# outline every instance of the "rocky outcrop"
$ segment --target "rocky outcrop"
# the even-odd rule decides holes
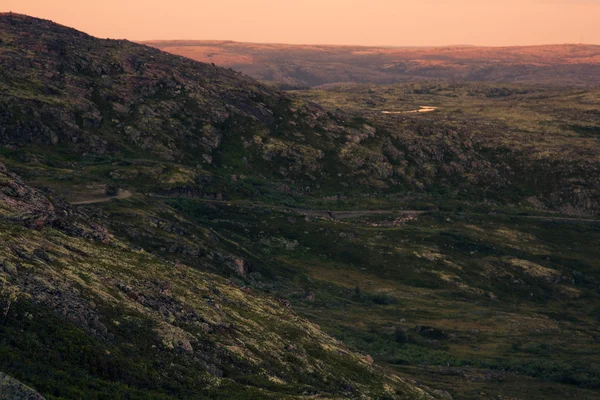
[[[30,187],[15,174],[8,171],[4,165],[0,162],[0,218],[6,221],[15,222],[32,229],[40,230],[45,227],[55,227],[70,235],[88,238],[108,243],[110,236],[107,229],[98,224],[90,223],[89,218],[83,211],[74,209],[66,202],[49,191],[44,191]]]
[[[30,228],[40,229],[45,226],[53,223],[56,219],[56,210],[54,206],[43,193],[27,186],[15,175],[7,171],[3,164],[0,163],[0,203],[2,206],[2,217],[12,221],[17,221]]]
[[[0,97],[0,145],[16,147],[32,144],[47,146],[65,146],[76,154],[101,155],[118,153],[131,145],[165,159],[191,159],[201,152],[208,156],[220,147],[224,137],[236,129],[244,129],[244,121],[251,121],[263,127],[271,127],[275,121],[273,106],[286,101],[284,95],[236,72],[164,53],[152,48],[125,41],[101,40],[51,22],[15,14],[0,14],[0,29],[3,33],[0,55],[0,84],[6,84]],[[18,88],[10,82],[16,81],[24,83]],[[106,138],[106,132],[111,132],[112,139]]]
[[[1,372],[0,373],[0,400],[44,400],[44,397],[43,397],[35,391],[29,387]]]

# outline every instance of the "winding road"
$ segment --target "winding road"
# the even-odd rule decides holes
[[[301,215],[309,216],[341,221],[356,218],[379,215],[406,215],[416,216],[431,212],[422,210],[351,210],[339,211],[312,209],[307,209],[279,206],[268,205],[260,203],[253,203],[244,205],[268,207],[275,210],[295,213]],[[553,216],[502,214],[502,216],[512,218],[537,220],[554,222],[577,223],[600,223],[600,219]],[[126,190],[120,190],[116,196],[97,198],[83,199],[70,203],[74,205],[82,205],[102,203],[107,202],[113,199],[126,199],[131,197],[132,193]],[[233,205],[234,202],[224,200],[204,199],[196,199],[197,201]],[[151,197],[168,198],[175,198],[180,196],[155,196]],[[472,213],[479,215],[483,214]]]
[[[113,199],[125,199],[129,198],[133,195],[130,191],[119,189],[116,196],[110,196],[99,198],[94,198],[82,199],[75,201],[71,202],[71,204],[76,205],[85,205],[101,203],[107,202]]]

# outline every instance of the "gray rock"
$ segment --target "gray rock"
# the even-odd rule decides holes
[[[241,258],[236,258],[234,261],[234,265],[236,273],[242,277],[246,277],[248,272],[248,266],[245,260]]]
[[[11,262],[7,260],[5,260],[2,262],[2,266],[5,272],[10,275],[14,276],[17,275],[17,271],[18,273],[16,266]]]
[[[1,372],[0,373],[0,400],[46,400],[42,396],[32,389],[18,381]]]
[[[439,397],[437,398],[449,400],[453,400],[453,398],[447,391],[439,390],[434,390],[433,393],[435,395]]]

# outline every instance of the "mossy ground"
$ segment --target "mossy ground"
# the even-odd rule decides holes
[[[42,149],[3,150],[6,164],[35,184],[49,186],[71,200],[84,198],[104,184],[134,191],[134,197],[93,206],[106,221],[114,221],[111,232],[128,242],[169,259],[227,276],[240,285],[290,300],[295,310],[359,352],[373,356],[380,364],[461,398],[476,399],[499,395],[517,398],[560,398],[574,394],[579,398],[594,398],[599,388],[598,343],[596,331],[600,306],[598,297],[600,225],[593,215],[573,215],[569,210],[547,209],[534,202],[525,202],[518,186],[507,186],[504,200],[492,191],[484,202],[476,190],[460,193],[439,185],[438,190],[386,190],[370,192],[362,185],[313,188],[305,193],[301,184],[282,177],[272,179],[253,173],[244,176],[244,164],[235,164],[245,152],[234,142],[224,144],[223,166],[215,169],[147,158],[122,160],[118,157],[68,160],[58,154],[50,164]],[[495,124],[502,118],[512,131],[541,139],[535,151],[550,154],[565,148],[565,158],[580,146],[597,145],[589,134],[564,129],[570,114],[557,111],[561,104],[571,104],[573,116],[588,116],[590,125],[596,123],[579,100],[566,101],[575,95],[593,101],[593,91],[582,94],[533,88],[531,98],[520,92],[510,94],[507,100],[488,96],[489,86],[467,87],[463,95],[456,87],[436,89],[435,94],[415,94],[415,87],[389,88],[391,100],[397,93],[410,93],[407,108],[424,103],[439,105],[438,111],[414,117],[434,121],[459,112],[463,121],[475,118]],[[229,254],[245,259],[249,266],[248,276],[239,276],[234,270],[211,258],[213,254]],[[356,99],[347,103],[345,91],[302,93],[354,110]],[[431,339],[415,331],[417,326],[432,326],[444,334]],[[200,188],[193,196],[166,193],[168,189],[181,186]],[[532,100],[542,95],[548,111],[557,121],[549,122]],[[23,163],[34,153],[44,157],[40,163]],[[523,96],[519,110],[511,111],[515,96]],[[281,336],[293,339],[296,333],[283,329]],[[289,185],[290,190],[280,191],[279,185]],[[511,145],[522,145],[515,136]],[[260,168],[272,168],[268,162]]]
[[[175,200],[174,206],[238,244],[245,252],[256,272],[276,281],[267,285],[268,290],[290,299],[299,312],[356,350],[370,354],[377,360],[417,379],[423,372],[432,386],[442,387],[459,398],[482,398],[503,393],[517,395],[520,389],[527,386],[530,398],[560,398],[568,393],[577,393],[578,398],[593,398],[600,387],[600,352],[594,327],[598,322],[599,299],[597,290],[600,224],[544,221],[515,217],[434,212],[420,215],[416,220],[389,227],[373,227],[374,221],[381,223],[381,216],[350,221],[336,221],[302,216],[289,212],[255,213],[251,209],[225,205],[206,207],[199,201]],[[440,338],[427,338],[414,330],[418,326],[432,326],[444,332]],[[315,293],[315,299],[306,300],[309,292]]]

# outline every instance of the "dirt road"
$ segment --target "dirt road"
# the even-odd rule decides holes
[[[110,196],[98,198],[94,198],[82,199],[75,201],[71,202],[71,204],[76,205],[82,205],[95,204],[100,203],[107,202],[113,199],[125,199],[129,198],[133,195],[130,191],[124,190],[119,189],[116,196]]]

